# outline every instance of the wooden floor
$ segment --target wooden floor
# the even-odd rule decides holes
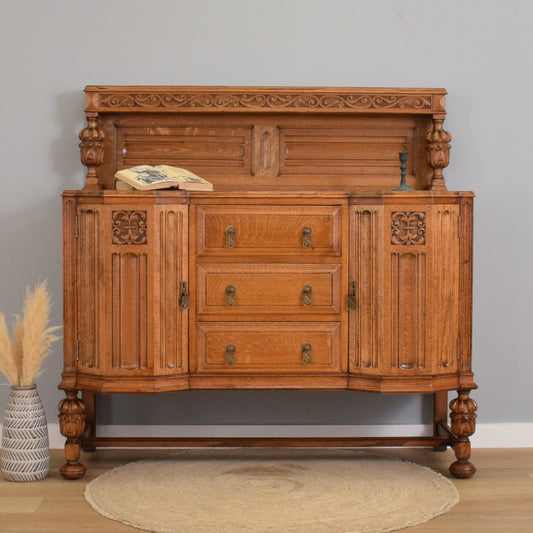
[[[99,515],[86,503],[83,494],[86,483],[111,468],[135,460],[152,457],[160,457],[168,452],[164,450],[121,450],[101,449],[94,453],[83,455],[83,461],[88,467],[88,472],[82,480],[66,481],[61,478],[57,471],[63,460],[62,450],[52,450],[51,473],[44,481],[30,483],[14,483],[0,479],[0,531],[8,533],[22,532],[41,533],[74,532],[92,532],[111,533],[139,531]],[[533,448],[523,449],[488,449],[474,450],[472,460],[478,469],[477,475],[468,480],[453,480],[460,494],[460,501],[451,511],[425,524],[405,530],[414,533],[448,533],[452,532],[471,533],[484,533],[533,532]],[[453,452],[434,452],[428,449],[388,449],[379,451],[427,466],[448,476],[447,468],[454,459]]]

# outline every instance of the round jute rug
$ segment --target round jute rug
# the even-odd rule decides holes
[[[458,493],[451,481],[428,468],[389,457],[382,457],[366,453],[335,450],[284,450],[280,451],[252,450],[221,450],[216,452],[180,452],[164,459],[139,461],[110,470],[86,485],[85,497],[95,510],[105,516],[137,528],[157,532],[204,533],[270,532],[341,533],[373,533],[393,531],[425,522],[447,511],[459,501]]]

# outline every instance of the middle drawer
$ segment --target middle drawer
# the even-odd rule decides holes
[[[275,315],[290,315],[338,314],[341,310],[340,300],[341,288],[340,264],[246,264],[204,263],[197,265],[197,315],[222,315],[226,319],[248,314]]]

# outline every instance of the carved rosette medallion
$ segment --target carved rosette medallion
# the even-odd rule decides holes
[[[346,109],[403,109],[430,110],[432,106],[431,98],[417,95],[371,94],[298,94],[240,93],[242,94],[174,93],[137,94],[133,93],[128,94],[120,93],[103,96],[99,103],[101,108],[145,108],[232,109],[242,108],[247,109]]]
[[[112,243],[122,245],[142,245],[147,244],[147,234],[146,211],[134,211],[112,211]]]
[[[396,245],[421,245],[425,244],[426,225],[425,220],[425,212],[392,212],[391,217],[391,244]]]

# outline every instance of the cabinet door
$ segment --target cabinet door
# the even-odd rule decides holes
[[[459,206],[454,204],[430,205],[424,204],[353,206],[351,214],[351,264],[350,281],[355,283],[356,304],[350,315],[349,346],[350,372],[389,376],[429,375],[457,372],[457,361],[459,328]]]
[[[187,322],[186,311],[181,304],[182,283],[186,283],[187,224],[186,206],[156,207],[149,205],[118,205],[82,204],[78,209],[77,283],[78,372],[109,376],[146,376],[187,372]]]

